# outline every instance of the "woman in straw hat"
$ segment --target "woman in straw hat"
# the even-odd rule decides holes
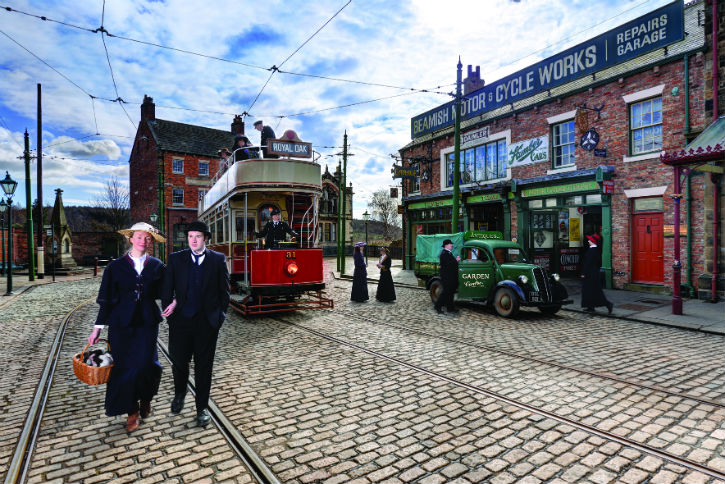
[[[159,289],[166,268],[161,261],[146,254],[154,241],[165,242],[164,238],[149,224],[141,222],[119,232],[130,242],[130,249],[127,254],[109,263],[104,272],[97,300],[100,308],[94,328],[88,339],[89,344],[97,343],[102,328],[108,327],[108,337],[114,364],[106,389],[105,410],[107,416],[128,415],[126,430],[130,432],[138,428],[141,418],[147,418],[151,413],[151,400],[158,391],[161,375],[161,366],[158,360],[156,343],[159,323],[162,319],[160,310],[155,301],[159,296]]]
[[[367,273],[366,266],[363,254],[363,250],[366,245],[364,242],[359,242],[355,244],[353,257],[354,261],[354,268],[353,281],[351,295],[351,300],[357,302],[366,302],[369,298],[367,283]]]

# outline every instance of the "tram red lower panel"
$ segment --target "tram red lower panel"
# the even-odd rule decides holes
[[[250,287],[268,286],[303,285],[323,284],[323,260],[321,248],[308,248],[306,249],[271,249],[251,250],[250,255]]]

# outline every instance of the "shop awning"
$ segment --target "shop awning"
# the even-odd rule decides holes
[[[682,150],[669,152],[662,152],[659,159],[664,163],[670,165],[686,165],[702,163],[704,165],[697,168],[700,170],[723,174],[723,168],[722,163],[725,159],[725,115],[720,117],[712,123],[699,135]]]

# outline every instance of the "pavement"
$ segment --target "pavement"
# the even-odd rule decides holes
[[[672,297],[618,289],[604,289],[607,299],[613,303],[614,309],[611,317],[622,319],[675,327],[722,335],[725,334],[725,301],[721,300],[715,303],[703,300],[683,298],[683,315],[672,314]],[[393,259],[391,269],[391,274],[395,284],[418,288],[420,283],[411,270],[402,270],[402,261]],[[579,305],[581,289],[579,280],[571,279],[561,279],[574,303],[563,307],[567,310],[588,314]],[[352,275],[354,264],[350,256],[346,259],[345,272],[342,276],[338,270],[334,274],[335,278],[350,279]],[[375,265],[375,260],[371,258],[368,261],[368,281],[377,282],[379,273]],[[597,308],[598,315],[607,315],[606,308]]]

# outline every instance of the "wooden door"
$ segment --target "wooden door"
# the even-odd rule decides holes
[[[663,245],[663,213],[645,213],[633,215],[632,251],[633,255],[632,282],[641,283],[662,284],[664,280]]]

